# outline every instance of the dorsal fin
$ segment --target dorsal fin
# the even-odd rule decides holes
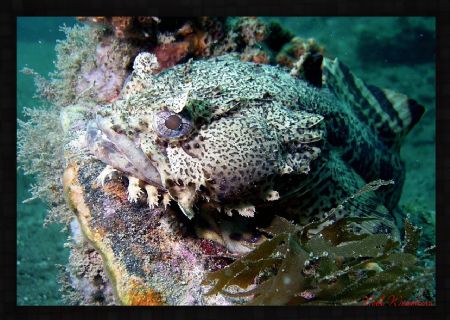
[[[383,89],[365,83],[354,75],[346,66],[337,59],[333,60],[328,59],[324,59],[323,68],[326,83],[330,90],[334,92],[337,96],[349,104],[360,119],[370,125],[377,133],[380,138],[389,146],[399,146],[406,135],[419,120],[426,109],[405,95],[395,92],[391,90]]]

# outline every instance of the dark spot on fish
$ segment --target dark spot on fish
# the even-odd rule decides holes
[[[242,235],[236,232],[234,232],[230,234],[229,237],[231,239],[236,241],[240,241],[242,239]]]
[[[263,98],[266,99],[273,97],[272,96],[272,94],[268,92],[266,92],[263,94]]]
[[[174,186],[175,184],[173,180],[171,179],[166,179],[166,186],[169,187],[169,188]]]

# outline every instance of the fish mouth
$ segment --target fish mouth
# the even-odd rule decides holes
[[[142,296],[136,297],[135,281],[130,283],[129,279],[137,279],[142,292],[150,292],[151,297],[161,295],[168,304],[234,304],[220,296],[211,296],[205,295],[209,285],[202,284],[207,274],[224,268],[254,249],[271,236],[259,230],[269,225],[273,217],[272,211],[261,208],[254,217],[244,217],[235,212],[231,216],[217,210],[217,205],[200,198],[194,205],[195,214],[191,220],[184,214],[175,200],[165,203],[163,196],[169,192],[163,187],[158,169],[136,145],[134,141],[123,134],[115,132],[103,119],[94,119],[87,126],[86,141],[94,157],[86,157],[66,169],[64,182],[66,197],[75,213],[84,235],[94,246],[102,256],[110,283],[119,302],[125,304],[135,304]],[[127,174],[153,185],[158,188],[159,205],[152,208],[148,205],[149,189],[142,190],[135,202],[129,200],[129,188],[132,181]],[[102,184],[95,183],[104,168],[104,162],[119,170]],[[131,168],[141,168],[135,172]],[[130,149],[134,150],[130,157]],[[145,171],[145,175],[138,174]]]
[[[156,166],[136,144],[124,134],[118,133],[112,129],[108,121],[104,118],[97,116],[95,120],[90,121],[87,126],[86,137],[87,145],[96,158],[109,165],[121,171],[129,174],[141,180],[162,190],[165,190],[162,182],[161,175]]]
[[[217,203],[199,200],[203,198],[194,196],[197,200],[192,209],[196,212],[192,216],[186,215],[181,204],[172,197],[171,204],[167,209],[170,214],[174,228],[183,236],[178,240],[188,243],[195,243],[200,246],[206,255],[216,255],[219,263],[214,263],[212,269],[223,267],[237,258],[253,250],[261,243],[267,239],[266,235],[258,230],[270,224],[272,214],[259,214],[255,217],[243,217],[236,212],[228,216],[223,210],[217,211]],[[169,193],[170,188],[167,188],[158,169],[158,163],[154,163],[133,140],[123,133],[113,129],[108,119],[98,116],[87,124],[86,131],[86,140],[88,148],[95,158],[128,175],[136,178],[159,189],[159,200],[165,194]],[[145,194],[140,202],[145,203]],[[124,179],[125,189],[128,179]]]
[[[242,217],[237,213],[228,216],[223,210],[216,210],[222,206],[217,203],[200,200],[201,198],[196,194],[191,196],[197,199],[193,205],[191,214],[186,214],[186,210],[181,203],[172,196],[171,205],[177,221],[188,229],[190,234],[203,239],[211,240],[217,244],[222,246],[232,254],[240,254],[249,252],[259,243],[265,239],[257,230],[261,224],[266,224],[265,219],[257,218]],[[95,158],[122,172],[138,179],[157,188],[160,196],[166,193],[170,193],[171,188],[167,189],[162,180],[161,175],[157,168],[158,164],[153,162],[135,143],[123,133],[113,130],[107,118],[98,116],[87,124],[86,133],[86,140],[89,150],[94,154]]]
[[[204,204],[198,214],[194,216],[190,223],[195,227],[195,234],[198,238],[212,240],[216,245],[221,246],[230,254],[236,257],[241,256],[250,252],[267,239],[267,234],[261,230],[269,226],[274,216],[261,214],[251,218],[242,216],[236,213],[230,216],[213,208],[207,208],[208,204]]]

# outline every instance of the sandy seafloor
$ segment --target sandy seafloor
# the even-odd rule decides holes
[[[353,72],[368,83],[402,92],[426,106],[427,112],[406,139],[402,149],[402,155],[406,164],[407,176],[400,204],[405,208],[427,212],[427,218],[434,222],[435,202],[435,62],[434,56],[435,40],[435,19],[427,17],[402,18],[390,17],[377,18],[339,17],[284,17],[282,18],[265,18],[276,20],[295,34],[304,38],[313,37],[326,48],[328,54],[337,57],[349,66]],[[31,196],[27,189],[33,178],[24,176],[22,171],[17,169],[17,305],[59,305],[63,303],[57,280],[59,273],[56,265],[65,265],[69,255],[68,249],[63,247],[68,235],[62,231],[63,225],[52,224],[44,229],[43,224],[46,213],[45,205],[38,200],[25,204],[21,202]],[[17,109],[18,117],[23,119],[22,110],[24,106],[32,107],[41,103],[33,97],[34,91],[33,78],[18,71],[27,66],[45,76],[54,69],[53,62],[56,58],[54,48],[57,39],[64,39],[64,34],[58,30],[61,24],[72,25],[77,22],[71,18],[28,18],[18,18],[17,41]],[[426,230],[433,235],[435,230]]]

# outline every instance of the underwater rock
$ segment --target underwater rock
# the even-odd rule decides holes
[[[212,265],[220,258],[203,254],[202,240],[185,234],[174,212],[160,208],[150,210],[145,203],[131,205],[126,199],[126,189],[122,181],[109,181],[102,187],[95,180],[102,167],[98,161],[92,160],[69,165],[64,174],[64,186],[68,201],[76,215],[84,235],[97,251],[101,254],[118,302],[127,305],[152,305],[169,304],[173,305],[188,304],[227,304],[219,298],[204,299],[203,288],[200,284],[206,271],[205,266]]]
[[[70,247],[70,255],[69,260],[63,271],[60,281],[63,292],[63,299],[70,305],[116,305],[117,301],[115,297],[114,290],[108,275],[103,264],[103,259],[100,253],[89,243],[87,238],[83,235],[77,220],[73,219],[70,226],[72,231],[71,242],[68,246]]]

